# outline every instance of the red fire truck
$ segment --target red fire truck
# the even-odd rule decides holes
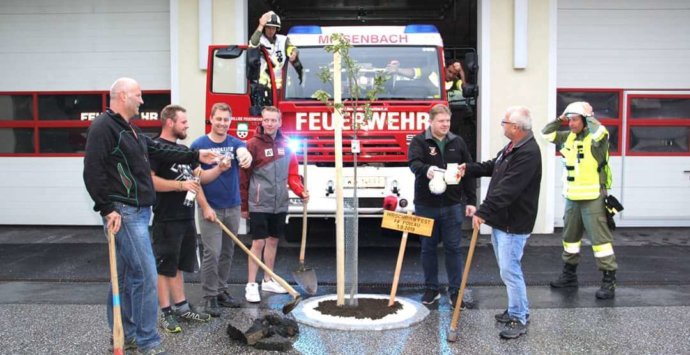
[[[260,87],[256,80],[257,58],[246,45],[214,45],[209,48],[209,61],[207,79],[206,118],[215,102],[227,102],[232,108],[234,117],[229,133],[243,140],[250,138],[260,123],[260,105],[272,104],[282,111],[282,130],[295,144],[300,161],[304,143],[308,145],[308,188],[310,192],[309,217],[334,218],[336,205],[333,185],[335,181],[333,119],[332,110],[312,96],[318,89],[333,94],[333,84],[324,82],[316,75],[325,68],[332,69],[333,55],[324,50],[332,33],[340,33],[352,43],[349,56],[358,63],[357,82],[364,92],[372,85],[374,76],[386,71],[393,63],[401,68],[407,68],[408,75],[391,74],[378,100],[372,103],[373,117],[358,130],[356,138],[351,126],[352,117],[358,118],[361,112],[346,114],[343,130],[344,178],[345,195],[351,197],[354,183],[353,149],[359,149],[357,160],[357,190],[360,217],[381,217],[384,198],[389,195],[398,196],[399,206],[412,203],[414,191],[414,177],[407,166],[408,145],[413,136],[428,127],[428,112],[434,104],[447,103],[444,82],[444,60],[442,39],[436,28],[430,25],[410,25],[406,26],[361,26],[341,27],[297,26],[290,29],[288,36],[292,44],[298,47],[303,70],[301,81],[294,66],[286,64],[277,75],[267,59],[272,85]],[[299,216],[302,208],[298,198],[291,199],[290,216]],[[343,86],[343,100],[347,105],[349,89]],[[267,51],[256,51],[256,55],[267,56]],[[207,121],[206,132],[211,129]]]

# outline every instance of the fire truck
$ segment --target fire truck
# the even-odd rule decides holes
[[[317,74],[325,68],[333,68],[333,54],[325,51],[324,46],[331,44],[331,34],[339,33],[351,43],[350,56],[358,64],[357,83],[364,92],[371,87],[375,75],[383,73],[394,63],[413,75],[390,74],[384,86],[384,90],[371,105],[373,114],[370,120],[363,122],[355,132],[351,123],[363,114],[347,104],[354,99],[344,83],[342,94],[346,109],[343,127],[343,178],[345,197],[352,196],[355,176],[353,157],[357,153],[357,193],[360,217],[378,218],[382,216],[384,197],[392,195],[398,199],[398,209],[412,206],[414,191],[414,177],[407,165],[407,150],[412,137],[428,127],[428,111],[436,104],[447,104],[444,73],[444,55],[441,35],[433,25],[410,25],[406,26],[352,26],[344,27],[300,26],[292,27],[288,33],[289,41],[298,48],[302,73],[287,63],[278,72],[274,69],[265,49],[252,49],[245,45],[213,45],[209,47],[209,62],[207,76],[206,117],[210,116],[210,108],[217,102],[227,102],[233,109],[233,121],[229,133],[243,140],[249,139],[261,122],[260,109],[264,104],[278,107],[282,113],[282,131],[294,144],[294,150],[301,161],[306,146],[308,166],[309,218],[334,218],[336,205],[334,192],[335,172],[334,130],[332,109],[312,96],[318,89],[333,95],[333,83],[322,81]],[[264,56],[269,69],[271,85],[258,85],[258,56]],[[288,218],[300,216],[302,212],[301,201],[292,194]],[[210,131],[210,123],[206,121],[206,132]]]

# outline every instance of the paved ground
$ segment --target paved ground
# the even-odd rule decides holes
[[[544,284],[556,272],[558,235],[533,236],[527,248],[526,278],[533,281],[528,289],[531,306],[531,322],[528,335],[513,341],[500,340],[497,334],[501,328],[493,321],[493,315],[505,309],[505,290],[495,282],[496,269],[485,237],[481,239],[477,255],[485,255],[472,270],[474,294],[478,301],[477,308],[462,313],[458,343],[447,343],[446,337],[452,311],[445,295],[422,323],[407,329],[376,332],[349,332],[324,330],[303,326],[291,353],[316,354],[428,354],[445,353],[480,354],[690,354],[690,279],[687,258],[690,247],[690,229],[625,229],[616,231],[617,253],[621,262],[621,283],[615,300],[597,301],[594,297],[597,274],[590,255],[583,258],[585,285],[575,292],[554,291]],[[0,354],[66,353],[71,354],[107,354],[109,334],[105,321],[105,305],[107,286],[107,269],[103,266],[105,245],[97,228],[34,228],[1,226],[0,232]],[[223,317],[206,324],[187,324],[182,334],[164,335],[164,344],[172,354],[252,354],[265,353],[229,340],[225,334],[227,320],[236,310],[227,310]],[[375,261],[360,257],[360,292],[387,293],[390,289],[378,270],[389,264],[394,268],[396,249],[381,248],[364,250],[360,255],[376,254]],[[318,269],[320,281],[331,279],[332,259],[327,245],[311,250],[311,265]],[[290,296],[267,295],[261,305],[245,305],[241,312],[259,312],[269,309],[280,309]],[[421,295],[419,280],[413,275],[397,294],[417,300]],[[188,283],[188,299],[197,302],[201,297],[198,283]],[[234,268],[245,268],[246,259],[238,248]],[[327,282],[319,286],[319,294],[334,293],[334,288]],[[236,297],[243,297],[243,285],[238,281],[231,290]],[[406,259],[405,270],[414,275],[419,265]],[[294,254],[294,246],[279,249],[279,255],[286,256]],[[280,270],[289,278],[290,263],[284,263]],[[412,242],[407,252],[412,256],[418,247]]]

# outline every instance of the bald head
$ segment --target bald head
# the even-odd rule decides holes
[[[112,85],[110,91],[110,109],[121,115],[125,120],[129,121],[131,118],[139,113],[139,107],[143,102],[141,90],[139,85],[136,80],[124,77],[116,80]]]

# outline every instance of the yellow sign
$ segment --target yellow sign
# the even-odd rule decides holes
[[[382,228],[417,234],[423,236],[430,237],[433,229],[434,220],[429,218],[421,217],[410,214],[406,214],[385,210],[381,225]]]

